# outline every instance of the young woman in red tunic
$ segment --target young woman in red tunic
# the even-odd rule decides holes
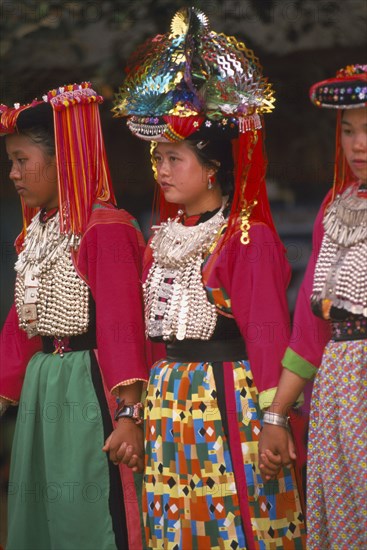
[[[303,548],[305,529],[294,467],[284,468],[273,486],[263,484],[258,466],[257,449],[263,410],[272,402],[281,370],[281,358],[285,350],[289,320],[285,291],[290,274],[283,247],[272,222],[265,187],[265,165],[262,136],[262,114],[272,109],[272,91],[263,78],[258,61],[245,45],[211,30],[206,15],[194,8],[180,10],[173,19],[170,32],[150,40],[137,52],[116,102],[115,115],[128,116],[128,127],[139,137],[153,142],[151,152],[165,221],[156,227],[146,253],[144,273],[145,318],[148,336],[165,344],[167,356],[152,365],[145,406],[145,429],[146,447],[143,506],[147,547],[181,550],[288,548]]]
[[[87,83],[51,90],[42,100],[8,109],[2,106],[1,127],[11,165],[10,177],[22,201],[24,225],[16,244],[17,249],[15,303],[5,323],[1,336],[0,390],[2,410],[10,404],[19,404],[12,454],[9,489],[8,550],[61,548],[73,550],[142,548],[138,503],[132,472],[126,466],[116,467],[122,458],[127,462],[129,453],[141,454],[143,450],[143,431],[135,422],[133,405],[140,401],[143,382],[147,380],[140,282],[144,242],[134,219],[125,211],[117,209],[104,148],[98,106],[102,99]],[[115,397],[121,398],[114,425],[113,418]]]
[[[273,477],[281,464],[288,464],[295,455],[286,430],[288,407],[299,395],[307,381],[314,378],[311,409],[307,469],[307,487],[308,547],[312,550],[338,548],[358,549],[367,547],[366,530],[366,472],[365,463],[367,430],[365,408],[366,403],[367,331],[367,65],[355,65],[339,70],[336,77],[315,84],[311,89],[311,99],[316,106],[337,109],[337,139],[334,186],[324,200],[314,226],[313,242],[314,248],[297,301],[292,339],[283,361],[284,369],[278,389],[261,437],[261,466],[266,479]]]

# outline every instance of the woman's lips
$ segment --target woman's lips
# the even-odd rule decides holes
[[[163,183],[160,183],[160,186],[162,190],[167,190],[174,187],[173,185],[165,182],[161,182]]]

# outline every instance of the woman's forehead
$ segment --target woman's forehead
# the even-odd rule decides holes
[[[156,151],[160,151],[165,153],[170,151],[174,151],[176,152],[182,150],[186,150],[188,149],[187,145],[183,142],[178,142],[166,143],[158,142],[155,149]]]
[[[342,118],[342,122],[347,122],[359,124],[366,124],[367,122],[367,107],[359,107],[361,108],[350,109],[346,109],[343,111]]]
[[[32,141],[27,136],[20,134],[10,134],[5,137],[7,149],[8,147],[15,148],[23,148],[21,149],[27,148],[27,147],[32,145]]]
[[[6,150],[14,154],[21,152],[34,153],[39,151],[43,152],[43,148],[41,144],[35,143],[28,135],[13,133],[15,134],[10,134],[5,137],[6,143]]]

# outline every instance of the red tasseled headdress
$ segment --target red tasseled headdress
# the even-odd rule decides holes
[[[53,90],[43,97],[43,101],[34,101],[27,105],[10,108],[1,105],[0,132],[4,135],[22,130],[22,114],[31,109],[33,113],[30,121],[28,116],[27,127],[42,126],[44,117],[38,117],[41,108],[44,116],[45,104],[49,105],[52,109],[58,179],[60,222],[60,232],[80,235],[84,233],[92,211],[93,204],[97,201],[116,203],[111,181],[102,133],[98,104],[104,99],[92,89],[90,83],[70,85]],[[16,241],[17,250],[21,248],[28,224],[39,209],[27,207],[22,199],[23,229]]]

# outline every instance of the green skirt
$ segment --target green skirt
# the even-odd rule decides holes
[[[108,459],[101,449],[105,439],[100,406],[92,380],[90,351],[67,352],[62,359],[59,355],[36,353],[27,367],[18,413],[12,453],[9,489],[8,537],[7,550],[117,550],[109,506],[110,483]]]

